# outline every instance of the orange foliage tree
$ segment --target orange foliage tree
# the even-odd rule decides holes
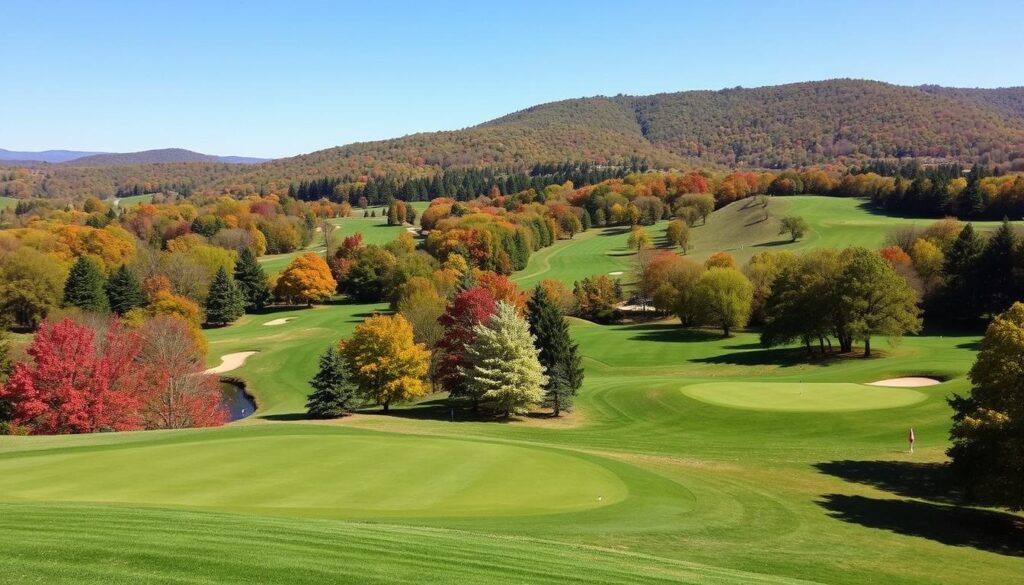
[[[337,283],[332,274],[329,266],[319,255],[309,252],[294,259],[278,278],[274,288],[274,296],[292,303],[303,303],[310,305],[315,302],[321,302],[330,298],[337,288]]]

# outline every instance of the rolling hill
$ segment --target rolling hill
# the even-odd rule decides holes
[[[258,164],[268,160],[249,157],[208,155],[178,148],[170,148],[127,153],[104,153],[74,159],[61,163],[70,166],[124,166],[146,164],[183,163],[196,162],[242,164]]]
[[[67,150],[25,151],[13,151],[4,149],[0,149],[0,163],[6,164],[17,163],[36,163],[40,162],[51,163],[59,163],[94,155],[105,154],[100,152],[73,151]]]
[[[260,160],[205,155],[178,149],[90,156],[44,168],[22,192],[51,197],[114,191],[118,186],[135,183],[188,183],[194,188],[241,193],[285,189],[294,182],[341,176],[350,181],[369,174],[401,178],[431,176],[444,169],[486,166],[525,170],[537,163],[586,162],[606,165],[639,159],[656,168],[715,167],[787,167],[830,163],[849,164],[878,159],[916,158],[971,163],[979,161],[1024,170],[1024,88],[963,89],[932,86],[906,87],[873,81],[840,79],[755,88],[691,91],[643,96],[588,97],[542,104],[461,130],[415,134],[393,139],[351,144],[260,164],[226,167],[220,163],[256,162]]]

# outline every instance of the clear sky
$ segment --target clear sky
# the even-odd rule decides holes
[[[792,1],[626,2],[576,1],[498,2],[211,2],[65,2],[0,0],[4,32],[0,39],[0,149],[33,150],[57,148],[122,152],[174,146],[220,155],[287,156],[358,141],[393,137],[415,132],[466,127],[538,103],[588,95],[634,94],[772,84],[840,77],[868,78],[897,83],[988,87],[1024,85],[1024,3],[1020,0],[958,2],[897,0],[881,2]]]

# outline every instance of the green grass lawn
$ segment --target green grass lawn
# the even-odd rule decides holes
[[[256,351],[233,375],[244,379],[260,407],[254,417],[217,429],[47,437],[0,437],[0,582],[93,583],[807,583],[1011,583],[1024,573],[1024,516],[955,506],[941,470],[950,422],[947,396],[964,392],[980,336],[939,332],[873,344],[878,356],[807,361],[798,348],[762,349],[755,331],[724,338],[715,332],[684,330],[672,321],[604,326],[573,319],[570,327],[584,357],[587,379],[573,413],[558,420],[534,416],[510,423],[484,421],[434,395],[384,414],[372,408],[340,421],[304,421],[303,406],[319,353],[383,305],[337,304],[248,315],[232,326],[208,330],[211,366],[228,353]],[[628,270],[623,234],[607,229],[588,232],[534,255],[520,285],[551,277],[569,281],[591,273]],[[915,389],[871,387],[863,384],[900,376],[934,376],[944,383]],[[908,427],[917,434],[916,454],[905,452]],[[816,205],[817,198],[789,199],[787,205]],[[284,325],[264,324],[287,316]]]
[[[153,198],[153,194],[145,194],[141,195],[129,196],[116,199],[118,206],[122,208],[128,208],[147,203],[151,203]]]
[[[18,199],[10,197],[6,197],[0,196],[0,209],[14,208],[17,205]]]

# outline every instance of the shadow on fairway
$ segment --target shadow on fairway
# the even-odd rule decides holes
[[[893,493],[900,496],[923,499],[950,504],[959,503],[961,494],[953,484],[948,465],[940,463],[924,463],[897,461],[863,461],[841,460],[814,464],[820,472],[851,482],[866,485]]]
[[[776,247],[796,243],[790,239],[783,239],[769,242],[765,242],[753,245],[755,247]]]
[[[393,407],[385,414],[380,407],[365,408],[357,411],[368,414],[378,414],[395,418],[415,420],[432,420],[444,422],[507,422],[504,418],[496,414],[485,405],[481,405],[480,409],[474,412],[468,404],[457,403],[453,406],[447,398],[438,398],[419,402],[415,404]]]
[[[1024,518],[1007,513],[909,500],[890,500],[838,494],[826,494],[817,503],[830,513],[831,517],[848,522],[910,536],[922,537],[952,546],[966,546],[1003,555],[1020,557],[1024,555]]]
[[[801,348],[779,348],[775,349],[762,349],[754,351],[741,351],[700,358],[695,358],[689,361],[699,363],[741,365],[749,366],[764,365],[776,365],[782,367],[790,367],[805,364],[812,364],[822,366],[830,365],[838,360],[834,358],[816,359],[808,356],[807,352]]]
[[[624,327],[623,330],[632,333],[630,340],[672,343],[686,343],[716,341],[722,339],[722,334],[703,330],[685,329],[677,325],[655,324],[645,324]]]

